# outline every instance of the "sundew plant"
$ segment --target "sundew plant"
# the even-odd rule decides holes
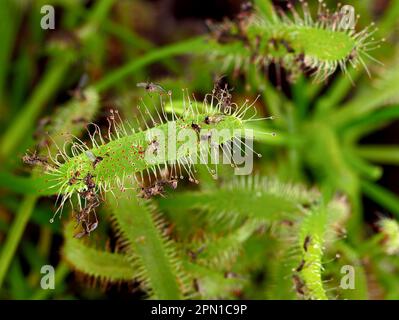
[[[213,299],[336,300],[399,299],[399,123],[399,53],[398,40],[399,2],[378,0],[346,1],[340,3],[324,0],[274,1],[269,0],[241,1],[127,1],[8,0],[0,2],[0,299]]]

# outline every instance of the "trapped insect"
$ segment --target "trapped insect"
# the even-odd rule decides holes
[[[141,83],[137,83],[137,87],[144,88],[147,92],[151,93],[158,92],[163,93],[167,93],[167,92],[161,85],[151,82],[139,82]]]
[[[22,159],[24,163],[32,166],[36,166],[38,165],[45,168],[47,171],[47,169],[51,169],[53,166],[48,162],[48,158],[47,157],[38,155],[36,151],[34,151],[34,153],[30,155],[29,154],[25,154]]]
[[[92,161],[93,165],[94,170],[98,164],[103,160],[104,160],[104,158],[100,156],[95,156],[92,152],[88,150],[89,151],[85,151],[85,152],[88,157],[88,158]]]
[[[78,171],[76,171],[70,179],[69,178],[68,184],[71,185],[75,184],[79,180],[80,172]]]
[[[214,116],[206,116],[204,120],[204,123],[209,125],[210,124],[216,124],[222,121],[223,119],[223,115],[218,115]]]
[[[165,188],[165,186],[168,186],[172,188],[172,189],[176,189],[178,183],[177,179],[172,179],[168,180],[161,180],[157,181],[154,185],[147,187],[142,187],[140,191],[138,196],[147,199],[153,198],[152,197],[160,195],[160,196],[164,196]]]
[[[79,80],[77,87],[73,90],[69,91],[70,94],[75,98],[79,100],[86,100],[86,97],[83,91],[84,89],[87,85],[89,81],[89,77],[87,73],[84,73]]]
[[[303,258],[300,263],[296,269],[294,270],[297,272],[301,272],[303,269],[305,265],[305,261]]]
[[[296,292],[300,294],[301,295],[305,295],[305,285],[302,280],[298,275],[294,274],[292,277],[292,278]]]
[[[309,235],[308,234],[305,238],[303,245],[303,248],[306,253],[308,250],[308,248],[311,242],[311,236]]]

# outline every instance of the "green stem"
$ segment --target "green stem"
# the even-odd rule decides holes
[[[43,109],[46,103],[54,94],[64,79],[64,76],[76,58],[76,54],[70,51],[66,51],[62,54],[57,56],[52,62],[42,81],[33,94],[25,107],[5,133],[0,143],[0,160],[7,159],[26,135],[33,126],[37,118]],[[103,0],[97,2],[92,12],[87,21],[86,27],[90,28],[95,27],[104,19],[115,0]],[[85,34],[86,37],[94,33],[89,32]]]
[[[10,66],[9,61],[11,57],[13,45],[16,40],[15,35],[18,29],[22,14],[17,10],[17,6],[15,2],[11,1],[0,1],[0,47],[2,48],[0,51],[0,108],[4,113],[4,110],[2,110],[5,98],[5,85],[9,68]]]
[[[0,159],[3,160],[7,159],[17,147],[20,142],[26,137],[26,133],[32,128],[37,118],[43,109],[46,103],[54,94],[64,79],[64,75],[69,68],[73,60],[71,54],[65,54],[57,58],[49,67],[44,77],[23,110],[19,114],[15,120],[6,131],[0,143]]]
[[[398,118],[399,118],[399,106],[396,105],[391,107],[378,110],[370,115],[366,117],[362,117],[357,119],[353,122],[349,123],[342,128],[342,138],[344,139],[344,143],[348,145],[354,144],[358,141],[364,136],[369,134],[371,131],[375,131]]]
[[[361,146],[355,149],[355,153],[359,156],[364,158],[370,161],[382,164],[393,165],[399,165],[399,146],[396,145],[394,146],[366,145],[368,146]]]
[[[359,157],[359,156],[355,151],[355,153],[351,150],[345,150],[344,155],[345,160],[358,172],[366,178],[369,179],[373,180],[377,180],[381,178],[383,171],[381,167],[376,166],[369,163],[365,160]]]
[[[376,184],[365,181],[361,181],[361,186],[365,194],[370,198],[388,210],[389,210],[399,219],[399,198],[395,194]]]
[[[55,92],[61,83],[65,74],[75,59],[75,55],[68,51],[66,53],[57,57],[51,64],[43,80],[30,99],[28,103],[12,125],[8,129],[4,135],[1,142],[0,155],[0,160],[8,157],[14,150],[32,126],[35,120],[43,109],[45,104]],[[38,199],[38,195],[26,195],[18,211],[0,255],[0,288],[2,285],[8,268],[17,248],[23,233],[33,211]],[[88,20],[89,24],[96,23],[100,23],[112,5],[115,0],[104,0],[97,3],[92,14]]]
[[[204,39],[200,37],[172,44],[161,48],[157,48],[152,50],[142,57],[131,62],[112,72],[104,78],[95,84],[94,83],[94,88],[99,91],[103,91],[116,84],[123,79],[128,76],[135,71],[147,65],[171,56],[176,55],[190,53],[195,52],[196,54],[198,50],[204,49]]]
[[[349,77],[350,76],[354,82],[359,79],[362,73],[362,69],[358,68],[359,69],[351,69],[349,72],[349,76],[345,74],[341,74],[337,80],[333,84],[329,90],[324,97],[320,99],[316,105],[316,109],[317,115],[322,116],[326,114],[330,110],[340,103],[344,97],[348,94],[349,90],[354,86]]]
[[[398,22],[399,12],[399,2],[397,1],[391,1],[390,3],[390,7],[385,10],[385,15],[379,24],[379,35],[385,36],[393,31],[395,26]]]
[[[32,177],[22,177],[6,171],[0,171],[0,187],[16,193],[23,194],[34,194],[39,195],[38,189],[35,187],[35,183],[36,179]]]
[[[143,38],[136,34],[131,30],[123,26],[118,24],[111,21],[104,21],[103,26],[104,30],[117,37],[121,39],[125,43],[129,45],[129,51],[131,47],[132,48],[139,49],[145,51],[153,50],[156,46],[149,41]],[[173,58],[160,59],[160,63],[167,67],[173,72],[177,73],[179,69],[177,62],[173,60]]]
[[[96,5],[89,16],[87,20],[89,24],[97,25],[101,23],[106,17],[111,8],[115,1],[116,0],[104,0],[100,1],[97,1]]]
[[[25,229],[25,227],[32,213],[38,198],[36,196],[30,195],[31,196],[26,196],[22,204],[8,233],[8,237],[2,249],[0,256],[0,289],[2,285],[7,271],[11,261],[18,246],[21,237]]]

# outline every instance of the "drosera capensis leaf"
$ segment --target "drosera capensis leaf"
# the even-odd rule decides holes
[[[315,300],[325,300],[329,298],[323,284],[324,256],[327,248],[335,241],[341,237],[345,237],[345,231],[342,226],[348,218],[349,212],[346,198],[337,197],[327,204],[322,203],[316,206],[310,208],[298,227],[298,236],[295,246],[298,248],[299,254],[295,259],[297,263],[293,269],[293,277],[300,283],[296,283],[297,293],[304,298]],[[334,259],[340,258],[338,254]]]
[[[213,221],[222,221],[229,224],[235,221],[240,221],[249,218],[258,219],[267,222],[279,221],[292,218],[301,211],[301,207],[310,205],[318,200],[321,195],[315,190],[308,190],[303,186],[285,183],[281,182],[275,178],[264,177],[259,175],[238,177],[231,180],[224,182],[215,189],[191,192],[176,193],[169,195],[168,199],[159,198],[160,207],[164,210],[175,214],[179,214],[183,211],[194,209],[206,212],[211,216]]]
[[[365,58],[378,62],[368,52],[378,48],[381,41],[373,39],[373,35],[377,30],[373,23],[361,31],[355,32],[355,26],[357,19],[353,7],[338,4],[336,10],[330,12],[323,1],[319,1],[319,6],[317,18],[312,17],[307,1],[301,1],[302,13],[301,15],[290,2],[287,6],[288,14],[280,8],[266,12],[257,9],[253,12],[242,12],[235,21],[229,21],[219,25],[212,25],[213,37],[209,42],[213,49],[210,56],[217,59],[224,59],[223,69],[234,67],[235,73],[242,69],[247,72],[250,65],[254,64],[262,68],[266,68],[273,64],[283,68],[288,72],[290,80],[295,80],[301,72],[311,71],[315,82],[323,82],[339,68],[350,77],[348,71],[348,63],[356,69],[360,64],[369,72],[365,62]]]
[[[72,237],[74,227],[73,222],[69,222],[64,229],[64,244],[62,250],[63,257],[74,270],[90,276],[102,281],[113,282],[118,282],[122,281],[129,282],[133,281],[137,271],[127,257],[127,256],[121,253],[115,253],[97,249],[85,243],[80,239]]]
[[[117,233],[121,239],[121,243],[126,249],[126,253],[131,263],[138,266],[138,270],[135,274],[135,278],[140,281],[143,287],[151,298],[162,299],[180,299],[189,294],[189,288],[185,274],[180,264],[176,244],[165,235],[166,226],[164,220],[157,214],[156,209],[153,204],[145,200],[138,198],[136,193],[132,190],[128,190],[124,192],[118,191],[115,192],[115,197],[110,196],[107,205],[109,206]]]
[[[299,242],[303,258],[303,262],[302,270],[299,271],[301,279],[303,279],[305,296],[311,299],[324,300],[328,299],[322,284],[322,261],[325,231],[327,223],[327,213],[325,208],[320,207],[311,211],[309,215],[302,223],[302,224],[299,236]]]
[[[187,175],[190,181],[198,183],[195,174],[194,163],[205,163],[211,175],[217,178],[217,168],[219,147],[223,146],[222,150],[224,157],[229,152],[232,156],[234,147],[253,155],[254,150],[240,139],[246,138],[248,132],[245,128],[245,123],[256,120],[252,104],[247,100],[240,106],[232,104],[227,110],[225,101],[218,99],[213,94],[207,95],[202,103],[198,103],[185,94],[184,112],[179,116],[174,112],[168,116],[164,110],[164,96],[173,105],[171,94],[161,92],[155,96],[160,99],[160,109],[154,117],[150,115],[152,128],[144,122],[145,129],[136,130],[127,122],[122,121],[117,110],[112,110],[108,120],[109,125],[107,133],[103,135],[99,127],[93,123],[93,130],[89,134],[92,146],[76,138],[59,147],[57,155],[51,157],[53,163],[38,181],[38,186],[42,187],[40,194],[59,194],[60,210],[67,200],[76,194],[81,207],[81,193],[90,189],[100,194],[116,190],[142,187],[146,176],[158,181],[166,170],[174,180]],[[143,101],[139,107],[142,118],[150,113]],[[233,156],[230,165],[238,167]],[[245,117],[248,112],[252,117]]]

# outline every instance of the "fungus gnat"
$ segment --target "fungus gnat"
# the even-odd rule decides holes
[[[69,92],[69,94],[78,100],[82,101],[86,99],[85,94],[84,96],[83,90],[87,85],[89,81],[89,77],[87,73],[84,73],[79,80],[77,87]]]
[[[79,232],[73,236],[76,238],[81,238],[86,235],[88,235],[98,227],[98,220],[96,215],[94,211],[95,221],[93,222],[90,221],[90,212],[88,208],[84,208],[76,216],[76,219],[83,229],[83,231]]]
[[[206,116],[204,120],[204,123],[209,125],[210,124],[217,124],[223,120],[223,116],[221,115],[217,115],[213,116]]]
[[[223,88],[222,85],[222,78],[221,78],[216,81],[214,86],[213,93],[214,97],[219,101],[220,105],[220,109],[223,113],[227,114],[231,113],[232,109],[232,95],[230,92],[234,89],[229,89],[227,84],[226,82]]]
[[[85,124],[89,121],[86,118],[82,117],[76,117],[78,118],[74,118],[72,121],[73,124]]]
[[[95,210],[100,204],[98,197],[94,190],[95,189],[95,185],[90,174],[88,174],[84,179],[87,189],[79,192],[80,196],[85,200],[85,207],[80,210],[76,215],[77,223],[81,225],[84,230],[74,235],[76,238],[80,238],[84,236],[89,234],[96,229],[98,225],[98,221],[97,216]],[[90,220],[90,213],[93,212],[95,220],[93,221]]]
[[[303,248],[306,253],[308,250],[308,248],[311,242],[311,236],[309,235],[307,236],[306,236],[304,241]]]
[[[156,155],[158,154],[159,142],[155,139],[153,139],[149,144],[148,149],[152,154]]]
[[[96,156],[90,151],[85,151],[85,153],[90,160],[93,164],[93,168],[95,169],[96,167],[104,158],[100,156]]]
[[[193,281],[193,287],[196,292],[200,292],[200,288],[199,284],[198,279],[194,278]]]
[[[140,82],[142,83],[137,83],[137,87],[144,88],[147,92],[152,93],[154,92],[167,93],[167,92],[163,87],[158,84],[151,82]]]
[[[305,293],[305,286],[303,282],[299,276],[295,274],[292,276],[292,280],[293,280],[296,292],[302,295],[306,294]]]
[[[172,179],[167,182],[169,186],[173,189],[176,189],[178,184],[178,180],[174,179]]]
[[[93,163],[93,168],[95,169],[98,164],[103,160],[103,157],[97,156],[94,162]]]
[[[157,181],[155,184],[149,187],[142,187],[138,195],[140,197],[145,199],[149,199],[155,196],[164,196],[165,188],[165,186],[169,186],[170,188],[175,189],[177,188],[178,181],[176,179],[164,180]]]
[[[25,154],[22,158],[23,162],[26,164],[34,166],[39,165],[45,168],[46,169],[48,169],[52,167],[51,164],[48,163],[47,157],[42,156],[38,155],[36,151],[33,154],[29,155],[30,154]]]
[[[198,249],[194,251],[189,249],[188,251],[187,249],[187,253],[190,258],[191,261],[195,261],[197,259],[198,255],[202,253],[204,251],[205,247],[205,245],[202,245],[202,246],[198,248]]]
[[[302,271],[305,265],[305,261],[303,258],[300,263],[296,269],[294,270],[297,272],[298,272]]]
[[[191,126],[192,129],[198,133],[200,132],[201,128],[198,124],[192,123]]]
[[[75,171],[70,179],[69,178],[68,184],[70,185],[74,185],[79,179],[80,173],[81,172],[77,171],[76,172]]]
[[[191,126],[192,129],[196,132],[198,140],[199,138],[200,140],[200,134],[201,128],[198,124],[194,123],[192,123]]]
[[[164,187],[161,185],[157,183],[153,186],[149,187],[142,187],[140,191],[138,196],[145,199],[149,199],[153,197],[153,196],[162,195],[163,195],[164,191]]]
[[[94,177],[89,173],[85,176],[84,181],[85,185],[87,186],[88,190],[94,190],[96,186],[95,185],[94,181],[93,180]]]

